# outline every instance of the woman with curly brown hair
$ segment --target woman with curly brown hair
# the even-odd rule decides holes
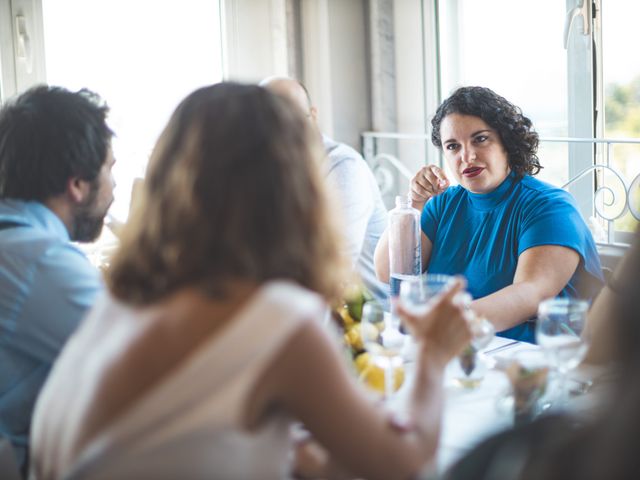
[[[537,156],[538,138],[530,120],[514,105],[488,88],[464,87],[458,89],[440,105],[432,121],[432,143],[441,149],[458,186],[452,187],[445,172],[434,164],[423,167],[411,181],[412,206],[422,211],[422,265],[429,273],[463,274],[468,279],[468,288],[474,299],[471,309],[491,320],[502,336],[534,342],[534,317],[540,300],[559,295],[591,299],[598,293],[603,281],[599,259],[592,236],[569,193],[533,178],[541,169]],[[388,242],[385,234],[376,250],[376,269],[381,280],[388,280]]]
[[[149,163],[141,204],[124,230],[119,249],[107,274],[109,294],[98,303],[64,350],[39,397],[34,418],[31,478],[118,479],[278,479],[290,477],[290,427],[294,419],[302,422],[337,463],[360,477],[387,479],[412,478],[435,454],[441,421],[443,368],[471,339],[463,308],[453,301],[462,284],[452,287],[430,314],[409,318],[420,344],[409,405],[412,428],[399,428],[372,404],[350,374],[335,343],[321,325],[328,304],[342,284],[340,244],[320,172],[323,149],[301,110],[262,87],[224,83],[195,90],[179,105],[157,143]]]

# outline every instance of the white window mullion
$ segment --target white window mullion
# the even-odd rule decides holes
[[[595,123],[594,118],[595,106],[594,102],[593,33],[591,18],[591,0],[567,0],[567,23],[565,27],[565,44],[567,51],[568,87],[568,136],[574,138],[595,138]],[[569,179],[573,178],[585,169],[591,167],[594,163],[594,145],[590,143],[569,143]],[[593,200],[594,184],[593,175],[588,175],[572,184],[569,189],[575,198],[584,217],[588,218],[593,215]]]
[[[42,6],[41,0],[0,0],[0,100],[4,101],[11,96],[26,89],[35,84],[45,82],[46,78],[44,53]]]
[[[225,79],[244,82],[258,82],[268,75],[288,75],[287,27],[286,6],[285,0],[272,0],[256,2],[255,0],[221,0],[224,26],[223,30],[224,60]]]
[[[16,82],[13,52],[13,34],[11,8],[11,0],[0,0],[0,104],[17,91]]]

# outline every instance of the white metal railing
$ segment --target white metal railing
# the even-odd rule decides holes
[[[615,231],[614,223],[628,212],[640,223],[640,209],[638,203],[632,197],[636,192],[640,192],[640,173],[632,178],[626,178],[624,174],[612,166],[614,161],[613,146],[621,144],[632,144],[640,146],[640,139],[624,138],[619,139],[601,138],[540,137],[540,143],[591,144],[595,146],[601,145],[605,148],[596,152],[596,157],[601,161],[580,171],[560,187],[567,189],[590,174],[595,175],[596,181],[591,200],[592,211],[606,233],[606,239],[598,239],[601,244],[614,245],[621,242],[627,243],[629,236]],[[391,132],[364,132],[362,136],[363,144],[363,156],[375,173],[383,195],[395,195],[398,190],[399,182],[410,180],[413,174],[397,156],[379,149],[378,144],[380,140],[419,141],[430,143],[431,137],[425,134],[407,134]],[[605,183],[604,173],[608,171],[612,178],[618,183],[617,188],[609,183]]]

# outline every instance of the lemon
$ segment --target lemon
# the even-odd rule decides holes
[[[345,342],[348,346],[354,350],[359,351],[357,350],[362,350],[363,346],[362,340],[360,335],[359,324],[355,324],[348,328],[344,334],[344,338]]]
[[[347,329],[356,323],[354,319],[350,314],[347,307],[345,306],[342,307],[338,309],[338,313],[342,319],[344,328]]]
[[[370,355],[367,351],[358,355],[357,356],[354,361],[355,366],[358,373],[358,374],[362,374],[362,373],[370,364]]]
[[[369,363],[363,370],[360,375],[360,379],[369,387],[381,393],[385,393],[385,371],[380,367]],[[404,381],[404,368],[400,366],[395,368],[394,373],[394,391],[396,391],[400,388]],[[356,368],[358,368],[357,363],[356,364]]]
[[[377,328],[371,324],[366,324],[356,323],[348,327],[344,335],[345,342],[356,352],[360,351],[364,349],[364,337],[373,341],[378,337],[379,333]]]

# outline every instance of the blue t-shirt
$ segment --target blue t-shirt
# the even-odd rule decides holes
[[[427,202],[422,213],[421,222],[423,231],[433,244],[433,248],[427,270],[431,273],[461,274],[466,277],[470,294],[475,298],[484,297],[512,284],[520,254],[530,248],[543,245],[557,245],[570,248],[578,252],[581,258],[578,268],[560,295],[588,299],[594,298],[604,283],[599,258],[593,238],[576,206],[573,198],[568,192],[528,176],[518,179],[512,172],[498,188],[487,194],[478,194],[470,192],[460,186],[452,187]],[[525,322],[501,333],[505,337],[531,342],[535,339],[533,322]]]

